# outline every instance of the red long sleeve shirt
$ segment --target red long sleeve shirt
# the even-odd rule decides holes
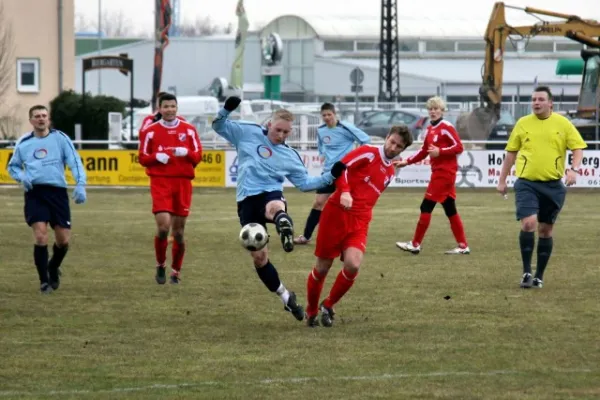
[[[184,121],[177,119],[170,123],[163,120],[157,122],[150,125],[141,131],[139,139],[140,140],[139,153],[139,163],[145,167],[148,176],[155,176],[178,177],[192,179],[195,177],[195,168],[200,162],[202,155],[202,146],[196,130],[194,126]],[[174,153],[176,147],[184,147],[188,149],[187,155],[183,157],[176,157]],[[159,162],[156,158],[156,154],[161,152],[167,154],[170,158],[166,164]]]
[[[453,125],[449,122],[441,119],[437,124],[428,126],[423,145],[419,151],[407,159],[408,165],[417,163],[425,159],[428,155],[428,148],[432,145],[440,148],[440,152],[439,156],[430,159],[432,174],[439,173],[444,173],[452,175],[456,175],[458,168],[458,157],[463,151],[463,146],[459,136]]]

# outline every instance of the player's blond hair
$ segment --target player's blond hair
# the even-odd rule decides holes
[[[438,108],[443,111],[446,111],[446,104],[444,100],[440,97],[439,96],[435,96],[430,98],[429,98],[426,103],[426,108],[429,109],[434,108]]]
[[[285,109],[279,109],[273,113],[272,121],[279,120],[284,120],[286,121],[293,122],[295,118],[293,113]]]

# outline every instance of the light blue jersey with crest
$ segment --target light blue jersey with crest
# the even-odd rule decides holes
[[[67,182],[65,176],[65,167],[69,166],[77,186],[86,186],[86,173],[80,157],[76,151],[71,140],[64,132],[52,129],[46,137],[37,137],[31,132],[24,135],[17,142],[7,168],[11,177],[20,183],[23,172],[33,185],[48,185],[67,188]]]
[[[370,138],[366,133],[349,123],[338,121],[335,127],[330,128],[325,124],[319,126],[317,131],[318,151],[320,156],[324,158],[323,172],[329,172],[334,164],[339,161],[348,153],[353,149],[355,141],[362,145],[370,143]]]
[[[292,148],[285,144],[274,144],[268,139],[266,128],[252,122],[234,121],[226,119],[230,113],[226,109],[221,109],[212,124],[213,129],[220,135],[236,147],[238,154],[238,171],[236,200],[240,202],[247,197],[273,191],[283,191],[283,185],[286,178],[301,191],[312,191],[330,185],[335,180],[329,172],[317,177],[310,176],[299,154]]]

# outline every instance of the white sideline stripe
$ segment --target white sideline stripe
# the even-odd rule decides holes
[[[518,375],[533,372],[537,373],[578,374],[592,373],[596,371],[589,369],[549,369],[551,370],[531,371],[501,370],[477,372],[467,371],[455,371],[457,372],[446,371],[423,373],[405,373],[374,375],[356,376],[339,376],[297,377],[264,379],[253,381],[232,381],[234,382],[204,381],[191,383],[171,384],[156,384],[147,386],[116,388],[93,390],[83,389],[63,390],[44,392],[16,391],[0,391],[0,397],[17,396],[44,396],[77,395],[107,393],[117,393],[147,391],[162,390],[174,390],[186,388],[208,386],[227,386],[284,384],[329,381],[376,381],[409,378],[428,378],[462,376],[481,376],[486,377],[504,375]]]

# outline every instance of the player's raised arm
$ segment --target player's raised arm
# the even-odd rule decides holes
[[[236,122],[228,119],[229,114],[237,108],[241,102],[240,97],[232,96],[227,98],[223,107],[218,113],[212,124],[212,127],[215,131],[217,133],[235,146],[238,144],[243,132],[242,127]]]
[[[142,131],[139,136],[139,141],[140,141],[138,154],[138,158],[139,162],[142,166],[147,167],[158,164],[159,162],[165,164],[167,163],[170,157],[165,153],[161,152],[155,153],[153,151],[152,143],[155,133],[151,125]]]
[[[442,135],[447,135],[451,140],[451,145],[447,147],[441,148],[439,149],[440,155],[457,155],[462,153],[464,149],[460,138],[455,128],[450,124],[446,124],[441,128]]]
[[[354,140],[362,145],[371,143],[371,138],[363,131],[352,124],[345,122],[340,121],[340,124],[353,136]]]
[[[304,192],[315,190],[328,185],[332,184],[334,180],[340,176],[346,167],[342,162],[338,162],[332,167],[331,171],[316,177],[310,176],[299,155],[294,151],[293,155],[282,162],[281,168],[290,171],[286,176],[295,187]]]
[[[417,163],[425,159],[428,155],[429,140],[428,139],[429,135],[426,135],[422,146],[417,153],[414,154],[406,159],[406,164],[409,165]]]

